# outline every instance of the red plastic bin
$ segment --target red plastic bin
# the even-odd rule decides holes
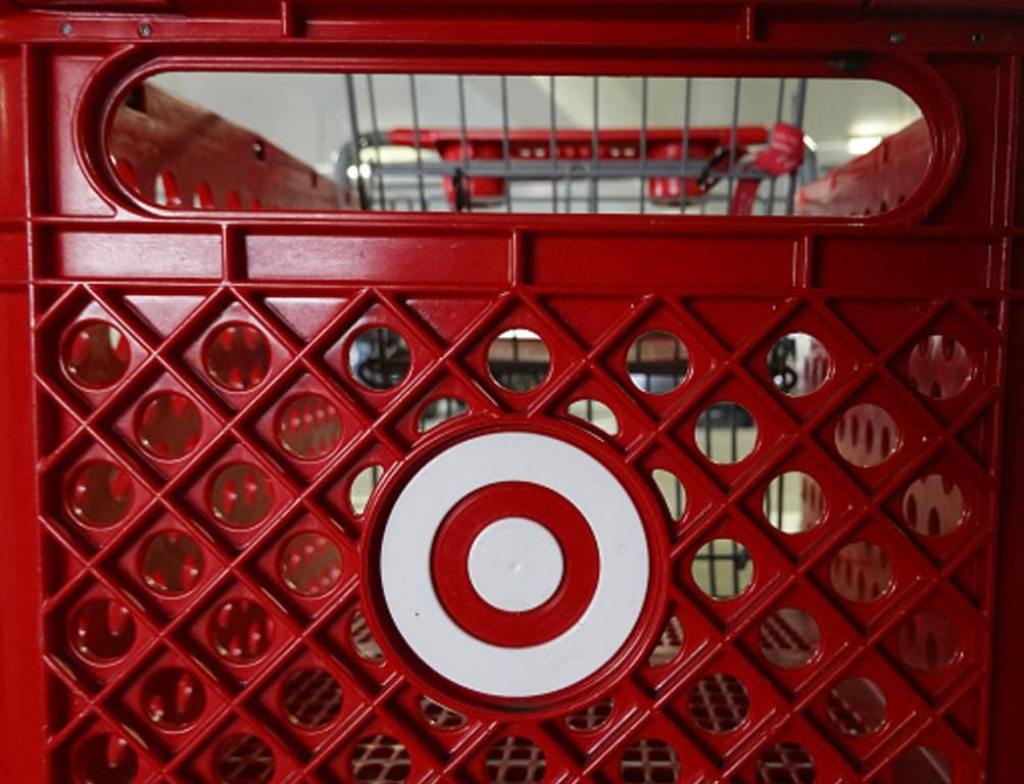
[[[0,410],[8,480],[0,499],[6,560],[0,575],[0,781],[33,784],[388,782],[742,782],[746,784],[1007,784],[1019,780],[1024,602],[1024,438],[1024,286],[1021,113],[1024,37],[1018,2],[956,3],[766,0],[762,2],[448,2],[426,9],[387,0],[370,8],[306,1],[0,2],[0,298],[6,331],[0,349],[8,401]],[[797,216],[569,215],[362,212],[297,160],[225,123],[204,167],[155,184],[171,161],[174,118],[107,147],[119,101],[146,75],[167,68],[335,71],[837,77],[850,72],[899,84],[922,108],[930,156],[896,155],[906,136],[803,191]],[[474,563],[502,564],[512,575],[542,556],[560,561],[559,577],[539,604],[509,609],[483,595],[515,582],[501,573],[474,574]],[[792,335],[815,338],[808,387],[788,395],[769,360]],[[529,389],[508,389],[488,350],[506,332],[534,333],[514,357],[543,368]],[[765,497],[777,476],[800,473],[806,530],[772,524]],[[757,430],[746,456],[718,460],[705,438],[719,416]],[[733,595],[708,596],[698,575],[725,540],[740,571]],[[602,403],[617,426],[580,420],[578,403]],[[904,195],[901,169],[886,154],[924,173],[920,188]],[[175,188],[202,193],[202,185],[224,196],[175,205]],[[686,501],[659,493],[659,471],[679,479]],[[404,358],[400,365],[378,363],[386,334]],[[638,358],[635,340],[656,332],[654,354]],[[296,193],[319,200],[317,210],[288,209]],[[673,366],[664,390],[637,383]]]

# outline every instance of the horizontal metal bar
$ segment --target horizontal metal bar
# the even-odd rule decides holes
[[[464,166],[459,161],[424,161],[420,165],[401,163],[369,164],[375,169],[379,169],[386,175],[416,175],[420,173],[438,176],[491,177],[509,179],[556,179],[568,176],[576,177],[678,177],[682,174],[687,177],[696,178],[705,173],[704,165],[701,161],[689,162],[684,169],[678,161],[667,160],[659,161],[648,159],[642,166],[640,161],[600,161],[580,160],[552,162],[548,160],[536,161],[514,161],[510,166],[501,160],[489,161],[471,161]],[[731,176],[738,179],[763,179],[770,175],[737,164],[732,171],[714,171],[714,178]]]

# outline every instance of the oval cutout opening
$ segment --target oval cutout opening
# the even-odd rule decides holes
[[[160,211],[229,210],[575,213],[735,215],[875,216],[910,202],[925,180],[932,155],[932,135],[915,102],[897,86],[866,78],[628,76],[301,72],[182,70],[153,74],[130,87],[112,113],[104,157],[125,192]],[[184,150],[178,141],[187,127],[193,140]]]

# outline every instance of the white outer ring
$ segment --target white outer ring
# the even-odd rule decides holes
[[[636,506],[617,478],[601,463],[581,449],[554,437],[519,431],[479,435],[456,444],[428,461],[401,490],[384,527],[380,556],[381,583],[386,606],[401,636],[422,661],[441,675],[465,688],[497,697],[532,697],[554,692],[580,682],[611,659],[632,634],[644,605],[649,581],[650,557],[646,533]],[[535,646],[516,648],[496,646],[469,635],[448,616],[436,595],[431,574],[431,550],[434,538],[449,511],[470,493],[489,484],[518,481],[539,484],[560,494],[576,506],[593,531],[600,558],[600,569],[595,595],[577,623],[556,638]]]

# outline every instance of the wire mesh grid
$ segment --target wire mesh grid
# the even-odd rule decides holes
[[[655,739],[642,739],[629,747],[623,756],[621,767],[622,780],[627,784],[672,784],[678,780],[680,772],[680,762],[674,750],[666,742]]]
[[[698,725],[710,732],[720,734],[734,730],[744,722],[750,710],[750,699],[748,691],[738,679],[729,675],[718,673],[699,679],[691,692],[689,709],[691,716]]]
[[[339,683],[331,674],[322,669],[302,669],[290,676],[284,688],[283,703],[286,714],[293,723],[304,728],[314,728],[326,726],[337,717],[341,710],[342,691]]]
[[[356,747],[353,753],[351,765],[352,774],[357,784],[399,784],[406,781],[411,770],[411,763],[408,751],[404,745],[393,737],[381,734],[377,734],[363,739]]]
[[[508,737],[493,745],[486,756],[485,767],[491,784],[520,784],[524,782],[538,782],[542,780],[546,767],[546,759],[541,749],[531,739],[519,737]]]
[[[572,213],[729,213],[738,183],[745,180],[758,183],[754,212],[766,214],[792,214],[797,186],[818,176],[812,147],[804,148],[805,165],[780,177],[751,165],[749,152],[768,143],[772,129],[783,122],[801,128],[806,107],[807,79],[506,76],[348,74],[344,81],[350,140],[337,153],[336,179],[349,185],[363,210],[489,211]],[[711,92],[729,94],[728,104],[714,126],[694,124],[695,100]],[[381,105],[382,82],[391,84],[385,94],[405,102],[407,128],[383,127]],[[757,124],[741,125],[741,118],[752,114],[745,106],[745,90],[774,95],[774,107],[757,114]],[[431,115],[457,119],[456,127],[437,128],[423,118],[425,83],[429,88]],[[558,100],[567,89],[577,104],[590,106],[567,117]],[[467,82],[492,98],[484,107],[467,99]],[[672,125],[652,124],[652,115],[663,116],[668,105],[675,109]],[[540,96],[516,88],[523,81],[541,85]],[[406,84],[403,97],[394,85],[399,79]]]

